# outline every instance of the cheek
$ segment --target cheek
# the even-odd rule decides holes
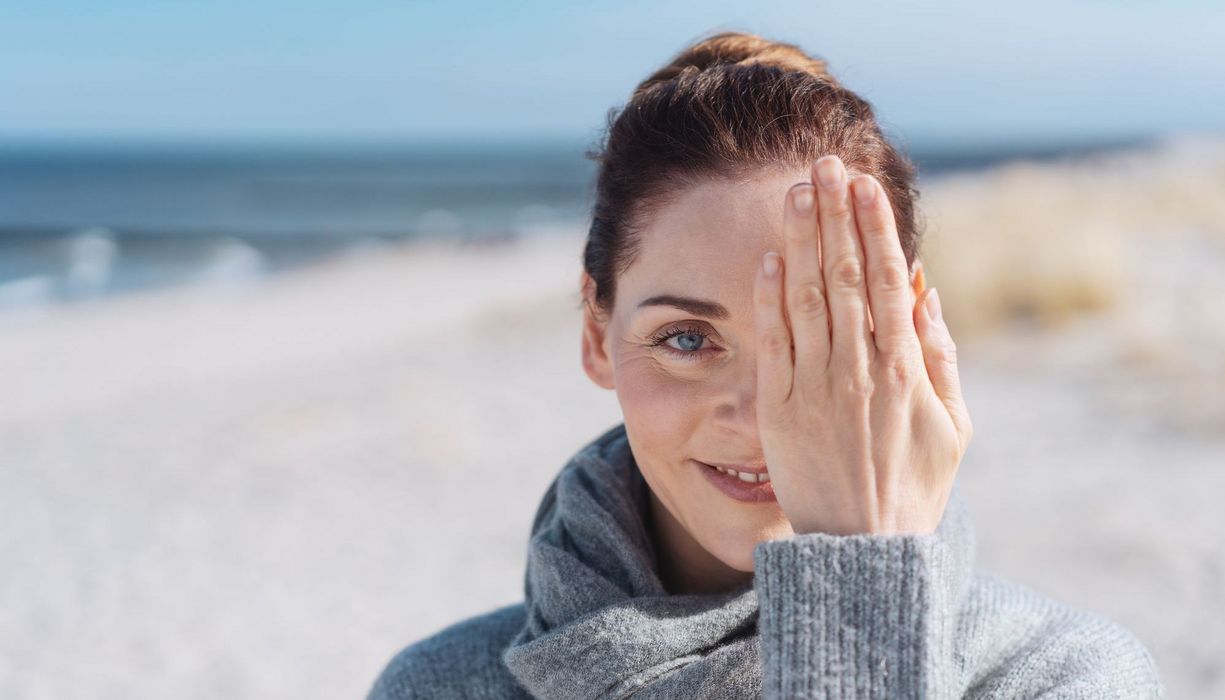
[[[668,462],[687,456],[705,413],[708,388],[707,382],[678,376],[670,372],[653,358],[643,357],[621,363],[616,380],[617,395],[626,423],[638,439],[639,446],[646,449],[658,459]]]

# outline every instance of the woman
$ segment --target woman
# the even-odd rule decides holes
[[[980,697],[1160,697],[1163,693],[1151,655],[1128,631],[1109,621],[975,569],[973,531],[953,482],[973,429],[960,389],[954,345],[918,259],[912,166],[883,138],[870,106],[827,73],[824,64],[792,45],[729,31],[699,41],[641,84],[611,124],[599,160],[597,199],[584,255],[582,355],[585,372],[597,385],[616,391],[625,420],[577,451],[546,492],[533,525],[522,602],[461,622],[401,651],[378,678],[369,697],[607,698]]]

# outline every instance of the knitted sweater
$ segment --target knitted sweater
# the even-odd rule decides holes
[[[620,423],[580,449],[558,474],[541,501],[529,541],[524,601],[463,620],[412,644],[394,656],[373,684],[367,700],[414,698],[894,698],[1159,698],[1165,695],[1152,656],[1126,628],[1095,614],[1066,606],[1028,588],[975,568],[973,527],[956,487],[935,533],[886,535],[809,533],[755,545],[753,580],[743,588],[716,595],[669,595],[657,575],[657,554],[652,544],[646,486]]]

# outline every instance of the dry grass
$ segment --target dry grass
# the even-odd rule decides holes
[[[927,233],[921,253],[932,284],[940,287],[942,302],[952,328],[962,337],[982,336],[1015,319],[1028,318],[1043,326],[1058,326],[1083,313],[1115,308],[1138,276],[1137,266],[1147,264],[1137,245],[1139,235],[1172,235],[1187,231],[1203,231],[1225,246],[1225,139],[1198,138],[1172,141],[1150,148],[1051,164],[1018,162],[986,172],[935,179],[923,185],[922,211],[927,218]]]

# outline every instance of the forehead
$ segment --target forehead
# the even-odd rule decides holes
[[[623,274],[618,286],[634,305],[647,296],[664,292],[708,297],[726,302],[740,297],[746,284],[750,294],[759,258],[768,250],[783,251],[783,215],[786,191],[794,184],[809,179],[807,169],[779,169],[755,172],[742,179],[709,179],[683,190],[645,222],[634,262]]]

